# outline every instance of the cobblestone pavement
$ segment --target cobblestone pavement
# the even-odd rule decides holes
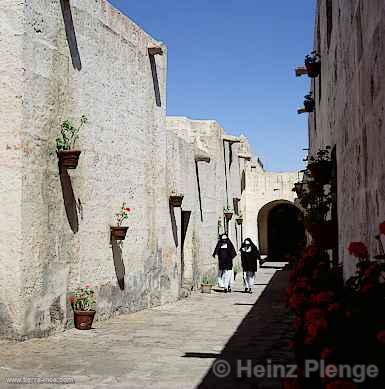
[[[270,359],[276,363],[292,363],[292,356],[287,346],[291,331],[291,319],[284,302],[284,291],[287,280],[287,271],[281,271],[279,263],[267,263],[257,273],[255,289],[252,295],[241,293],[243,289],[240,278],[235,284],[231,294],[216,292],[209,294],[195,293],[188,299],[172,304],[118,317],[106,322],[98,322],[92,331],[71,330],[43,339],[35,339],[21,343],[0,343],[0,388],[81,389],[101,388],[122,389],[139,389],[248,388],[281,388],[279,379],[247,377],[248,373],[245,369],[241,371],[241,376],[237,377],[237,362],[244,368],[251,364],[260,364],[267,367]],[[9,384],[9,377],[38,377],[42,382],[29,380],[30,384]],[[50,378],[68,379],[75,382],[71,384],[47,383]],[[224,369],[230,367],[232,371],[226,378],[215,377],[214,369],[224,374]]]

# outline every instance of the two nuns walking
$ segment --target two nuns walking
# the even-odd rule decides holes
[[[225,293],[231,292],[231,285],[233,278],[233,260],[237,254],[233,245],[227,234],[222,234],[220,236],[215,249],[213,253],[213,257],[218,256],[218,263],[219,267],[218,278],[218,285],[223,288]],[[250,238],[246,238],[242,244],[241,249],[241,260],[243,272],[243,278],[245,290],[244,293],[252,293],[252,288],[254,284],[255,273],[258,268],[258,260],[260,260],[260,253],[257,247]]]

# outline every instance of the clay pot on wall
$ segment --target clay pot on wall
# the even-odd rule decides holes
[[[211,284],[203,284],[202,282],[201,287],[201,292],[204,293],[211,294],[212,286]]]
[[[57,151],[57,155],[59,162],[59,166],[60,168],[69,169],[75,169],[77,168],[79,159],[81,152],[80,150],[59,150],[61,151]]]
[[[321,64],[320,62],[306,63],[305,61],[305,66],[307,70],[307,73],[310,78],[315,78],[319,76],[320,74],[321,68]]]
[[[294,188],[291,190],[296,193],[298,197],[302,197],[301,196],[303,192],[303,185],[305,185],[301,182],[296,182],[298,183],[294,183]]]
[[[74,313],[74,322],[75,328],[79,329],[80,330],[89,330],[91,329],[95,314],[95,311],[79,311],[75,310]]]
[[[123,241],[121,240],[125,240],[128,227],[118,226],[114,227],[112,226],[110,227],[111,235],[111,239]]]
[[[324,185],[330,182],[332,173],[333,165],[332,161],[329,161],[326,160],[322,161],[318,161],[309,163],[308,168],[314,180],[320,184]]]
[[[236,217],[236,221],[238,225],[242,225],[243,223],[243,218],[242,217],[238,217],[237,219]]]
[[[172,194],[174,195],[170,195],[169,201],[171,206],[176,207],[181,207],[183,201],[184,195],[180,194]]]
[[[225,215],[226,220],[231,220],[233,216],[233,212],[224,212],[224,217]]]

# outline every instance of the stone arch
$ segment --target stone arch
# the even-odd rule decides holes
[[[303,227],[303,215],[301,209],[294,203],[288,200],[282,199],[278,199],[270,202],[266,204],[259,210],[257,219],[258,227],[258,234],[259,246],[261,254],[271,256],[273,247],[269,247],[269,242],[271,242],[271,237],[269,237],[270,223],[270,219],[279,208],[283,209],[292,210],[291,215],[293,218],[292,223],[296,225],[296,226],[301,225],[300,229],[298,233],[298,243],[305,243],[305,231]],[[289,219],[286,223],[291,222]]]

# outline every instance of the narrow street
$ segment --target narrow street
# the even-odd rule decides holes
[[[282,263],[268,263],[258,271],[253,295],[244,294],[239,274],[231,294],[216,292],[209,294],[195,293],[189,298],[176,303],[127,315],[123,315],[106,322],[95,322],[95,329],[88,331],[71,330],[43,339],[35,339],[22,343],[0,343],[0,388],[37,387],[43,389],[64,387],[81,389],[102,388],[124,389],[139,388],[174,389],[187,388],[281,388],[280,379],[236,377],[235,367],[238,360],[246,367],[248,360],[265,365],[270,358],[275,363],[287,364],[292,362],[292,355],[287,346],[291,335],[291,317],[285,305],[284,295],[288,272],[282,269]],[[36,385],[6,384],[10,377],[37,377],[43,381],[50,378],[69,379],[75,383],[64,385],[43,384]],[[215,377],[212,367],[225,360],[232,370],[228,377],[223,378]]]

